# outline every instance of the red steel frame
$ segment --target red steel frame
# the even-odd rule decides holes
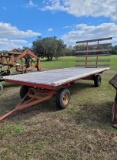
[[[56,93],[56,92],[52,90],[48,92],[48,90],[41,90],[33,88],[29,88],[29,90],[27,94],[25,96],[14,109],[10,111],[4,115],[0,117],[0,121],[4,119],[15,112],[29,107],[37,104],[41,102],[49,99],[53,97]],[[38,96],[34,94],[39,94]],[[26,99],[28,100],[25,100]]]
[[[80,60],[82,61],[78,60],[77,62],[85,62],[85,68],[96,68],[99,66],[98,62],[100,61],[98,60],[101,55],[99,54],[100,50],[102,52],[106,51],[110,51],[112,49],[99,49],[99,45],[108,45],[106,46],[111,45],[111,43],[107,43],[103,44],[104,43],[100,44],[99,42],[101,41],[110,40],[112,39],[112,37],[108,37],[108,38],[95,39],[91,40],[78,41],[75,43],[80,44],[86,43],[86,50],[76,51],[76,53],[85,53],[85,60],[84,61]],[[90,62],[88,60],[89,56],[95,57],[96,57],[96,60],[95,60],[91,62],[96,62],[95,65],[96,66],[93,66],[87,63]],[[96,41],[96,44],[93,44],[96,46],[96,50],[89,50],[89,45],[90,47],[89,43],[91,43],[94,42],[95,43]],[[108,56],[108,54],[101,54],[104,56]],[[91,53],[90,52],[94,53],[96,54],[88,55]],[[80,57],[80,55],[77,56]],[[79,66],[78,64],[77,66]]]

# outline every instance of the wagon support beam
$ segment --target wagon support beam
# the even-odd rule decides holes
[[[50,90],[45,90],[44,88],[44,90],[33,88],[29,88],[29,91],[28,92],[15,108],[7,113],[0,117],[0,121],[1,121],[10,115],[17,111],[27,108],[31,106],[33,106],[39,103],[49,99],[53,97],[56,93],[56,91]]]

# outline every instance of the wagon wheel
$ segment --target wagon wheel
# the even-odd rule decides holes
[[[20,97],[22,98],[26,97],[24,96],[28,93],[29,87],[24,85],[20,88]]]
[[[3,91],[3,87],[1,83],[0,85],[0,95],[1,95]]]
[[[70,93],[68,89],[61,89],[57,92],[56,99],[56,103],[57,107],[61,109],[65,109],[68,105],[70,100]]]
[[[94,78],[94,85],[95,87],[99,87],[101,84],[101,76],[100,75],[96,75]]]

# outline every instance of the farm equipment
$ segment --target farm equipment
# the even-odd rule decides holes
[[[4,81],[3,77],[11,75],[13,75],[25,73],[32,70],[37,69],[39,72],[40,68],[40,60],[33,52],[28,49],[27,49],[23,52],[18,52],[18,50],[14,49],[12,51],[8,52],[5,54],[0,56],[0,81]],[[0,92],[2,92],[2,87],[0,84]]]
[[[70,92],[68,88],[67,87],[71,85],[76,81],[83,79],[87,80],[91,80],[95,83],[94,84],[95,87],[99,87],[101,84],[101,78],[100,74],[109,69],[110,69],[110,67],[105,65],[106,64],[102,64],[102,62],[106,62],[106,60],[102,59],[100,61],[99,56],[100,54],[101,58],[107,54],[105,52],[109,53],[110,49],[99,49],[99,46],[101,46],[101,44],[99,44],[99,41],[107,40],[111,40],[113,38],[111,37],[108,38],[98,39],[82,41],[76,42],[79,43],[86,43],[87,49],[84,51],[77,51],[80,53],[86,53],[82,55],[85,59],[83,60],[77,60],[77,62],[83,62],[85,65],[79,68],[80,67],[75,67],[60,69],[51,70],[47,71],[30,73],[22,75],[17,75],[5,77],[4,78],[5,81],[10,83],[22,85],[21,89],[20,90],[20,97],[22,98],[18,105],[17,104],[16,108],[10,111],[4,115],[0,117],[0,121],[17,111],[24,109],[37,104],[41,102],[49,99],[53,97],[54,95],[56,98],[56,104],[59,109],[64,109],[68,106],[70,99]],[[97,42],[96,46],[97,48],[93,50],[89,50],[88,47],[88,43],[90,43],[91,42]],[[90,55],[95,57],[95,59],[89,59]],[[98,62],[101,62],[101,66],[98,66]],[[92,66],[91,63],[89,66],[88,62],[93,62]],[[93,54],[89,55],[91,54],[89,53],[95,53]],[[104,54],[101,53],[104,52]],[[109,62],[108,58],[107,60]]]
[[[1,55],[0,58],[0,66],[1,70],[0,72],[0,76],[4,76],[12,74],[10,72],[11,68],[15,68],[15,74],[23,73],[27,73],[25,72],[35,69],[36,67],[39,72],[40,68],[40,61],[38,57],[31,51],[28,49],[27,49],[23,52],[22,53],[17,51],[18,50],[14,49],[13,50],[9,52],[4,55]],[[35,59],[37,60],[34,60]]]
[[[99,43],[104,41],[106,40],[110,40],[113,38],[111,37],[107,37],[109,38],[93,39],[94,40],[78,41],[75,43],[79,44],[81,44],[77,46],[76,53],[78,58],[77,62],[79,62],[79,65],[78,63],[77,67],[81,67],[85,66],[85,68],[91,68],[106,67],[110,67],[110,55],[111,47],[111,43]]]

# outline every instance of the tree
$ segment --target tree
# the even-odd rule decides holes
[[[113,46],[112,47],[111,54],[116,55],[117,55],[117,45]]]
[[[74,54],[74,50],[73,46],[67,46],[64,51],[64,55],[67,56],[73,56]]]
[[[43,38],[43,39],[39,37],[38,38],[38,39],[34,41],[33,42],[32,49],[36,55],[37,55],[42,58],[46,57],[48,61],[53,59],[53,57],[57,58],[63,54],[64,49],[66,46],[62,40],[58,39],[55,37],[51,37]]]
[[[0,50],[0,55],[4,55],[5,54],[9,51],[5,50],[2,50],[1,52]]]

